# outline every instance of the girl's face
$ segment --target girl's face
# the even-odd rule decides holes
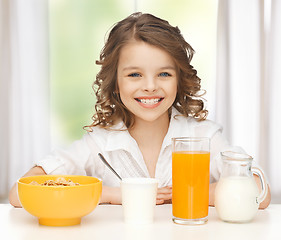
[[[160,119],[161,118],[168,118],[168,110],[172,105],[176,97],[177,91],[177,77],[176,66],[172,58],[168,53],[161,49],[141,41],[132,41],[126,45],[121,49],[117,72],[117,80],[118,88],[122,102],[135,116],[135,123],[141,120],[143,121],[152,122]]]

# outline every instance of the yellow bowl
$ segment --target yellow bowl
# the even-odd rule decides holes
[[[41,225],[54,226],[67,226],[80,224],[81,218],[94,210],[99,202],[102,190],[102,181],[96,178],[88,176],[68,175],[41,175],[39,176],[33,176],[20,178],[17,182],[18,184],[18,195],[23,208],[28,212],[38,218]],[[75,183],[79,183],[81,185],[71,186],[50,186],[34,185],[30,184],[33,180],[40,184],[48,180],[55,180],[60,177],[62,177]]]

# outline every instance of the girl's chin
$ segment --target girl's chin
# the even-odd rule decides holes
[[[149,124],[158,124],[162,121],[169,121],[168,109],[167,111],[161,114],[156,114],[155,112],[150,114],[145,113],[143,114],[136,114],[135,117],[135,121],[136,123],[141,122]]]

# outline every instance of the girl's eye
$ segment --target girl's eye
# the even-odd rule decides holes
[[[130,77],[138,77],[142,76],[138,73],[133,73],[128,75]]]
[[[168,77],[172,75],[166,72],[162,72],[164,73],[160,73],[159,76],[162,77]]]

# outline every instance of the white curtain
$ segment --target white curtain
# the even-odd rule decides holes
[[[32,167],[33,161],[45,155],[50,151],[49,142],[49,98],[48,53],[48,0],[0,0],[0,198],[6,198],[8,191],[14,182],[28,170]]]
[[[281,202],[281,163],[277,149],[281,147],[279,138],[281,134],[280,120],[281,116],[280,110],[281,103],[281,99],[280,95],[281,87],[280,79],[281,73],[281,1],[277,0],[220,0],[218,12],[218,33],[217,56],[216,121],[220,123],[224,126],[226,136],[232,144],[241,146],[260,163],[266,174],[270,184],[272,192],[272,202]]]

